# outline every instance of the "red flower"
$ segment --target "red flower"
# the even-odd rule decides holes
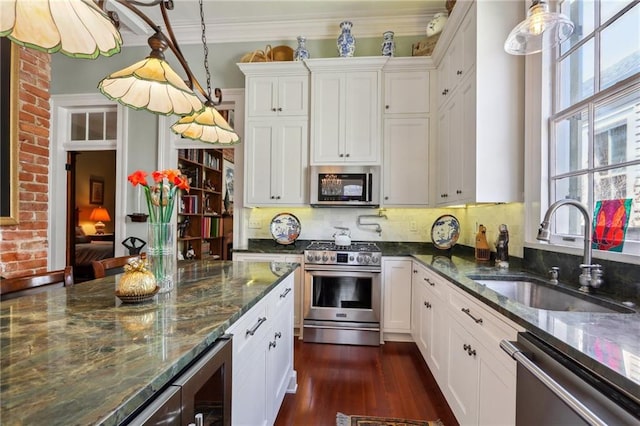
[[[148,186],[147,180],[146,179],[147,173],[143,171],[139,170],[128,176],[128,180],[132,183],[133,187],[139,184],[143,186]]]
[[[166,175],[165,171],[154,171],[153,173],[152,171],[152,176],[155,182],[158,183],[162,182],[162,181],[166,176]]]
[[[176,179],[175,184],[178,188],[187,191],[185,192],[189,192],[190,188],[188,180],[185,176],[177,176]]]

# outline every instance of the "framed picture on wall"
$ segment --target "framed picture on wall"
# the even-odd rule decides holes
[[[91,176],[90,179],[90,201],[89,199],[90,204],[94,204],[103,205],[104,203],[104,179],[100,177]]]
[[[16,45],[3,36],[0,40],[0,54],[1,58],[0,65],[0,115],[0,225],[13,225],[18,224],[18,186],[18,116],[19,54]]]

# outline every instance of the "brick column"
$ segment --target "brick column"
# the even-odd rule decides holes
[[[19,224],[0,227],[0,275],[5,278],[47,271],[47,253],[49,246],[47,230],[49,202],[48,196],[49,180],[50,115],[49,93],[51,72],[50,67],[51,55],[26,48],[13,50],[19,52],[19,117],[18,146]]]

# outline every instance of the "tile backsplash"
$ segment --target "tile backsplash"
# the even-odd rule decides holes
[[[296,216],[302,225],[300,239],[308,240],[331,239],[335,231],[335,226],[350,228],[352,240],[373,241],[431,242],[431,228],[435,220],[443,214],[450,214],[456,217],[461,225],[461,233],[458,244],[474,247],[478,225],[483,224],[487,229],[487,240],[494,251],[500,223],[507,224],[509,231],[509,255],[523,258],[523,235],[524,205],[519,203],[471,206],[458,208],[396,208],[374,209],[336,208],[258,208],[250,209],[247,233],[248,239],[272,239],[269,227],[272,219],[279,213],[287,212]],[[357,225],[359,215],[378,216],[361,218],[362,227]],[[380,235],[376,232],[376,223],[383,229]]]

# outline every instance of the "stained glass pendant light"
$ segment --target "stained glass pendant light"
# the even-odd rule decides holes
[[[216,110],[214,101],[211,95],[211,78],[208,61],[208,49],[206,39],[206,28],[203,9],[203,0],[199,0],[200,13],[202,33],[202,40],[204,52],[204,65],[207,81],[207,92],[205,95],[207,99],[203,110],[187,115],[183,117],[171,127],[172,131],[184,137],[209,143],[228,144],[239,143],[239,137],[237,134],[220,113]],[[216,87],[215,94],[218,99],[221,99],[221,90]]]
[[[158,114],[167,115],[175,114],[183,115],[202,110],[203,104],[193,91],[169,65],[165,60],[163,52],[169,45],[161,32],[156,32],[148,41],[152,51],[148,57],[120,71],[115,72],[102,80],[97,87],[107,97],[133,109],[144,109]]]
[[[20,45],[49,53],[59,52],[65,55],[75,58],[95,58],[100,55],[109,56],[120,52],[122,41],[121,35],[107,14],[99,8],[93,0],[0,0],[0,36],[5,36],[14,42]]]
[[[545,49],[553,48],[570,37],[574,29],[574,25],[572,21],[562,13],[549,12],[549,6],[546,0],[533,0],[532,4],[527,13],[527,18],[519,24],[512,30],[504,44],[504,48],[507,53],[515,55],[526,55],[540,52]]]

